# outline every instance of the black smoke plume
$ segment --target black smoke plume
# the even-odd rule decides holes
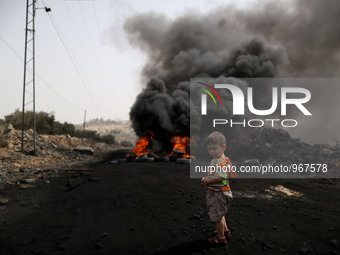
[[[180,134],[189,136],[189,78],[201,77],[224,80],[234,77],[238,78],[249,77],[306,77],[335,76],[339,74],[340,53],[340,26],[336,25],[340,14],[340,1],[332,0],[303,0],[291,2],[267,2],[262,5],[244,10],[239,10],[231,6],[223,6],[203,15],[190,14],[184,15],[172,20],[167,18],[160,14],[152,13],[139,14],[127,20],[125,24],[125,29],[128,34],[131,44],[138,47],[147,54],[148,58],[142,72],[142,79],[147,85],[139,95],[131,109],[130,116],[135,131],[138,136],[142,136],[145,131],[150,130],[154,132],[156,137],[161,143],[161,147],[168,144],[171,136]],[[225,111],[230,114],[229,104],[225,104]],[[230,95],[226,94],[221,96],[227,99]]]

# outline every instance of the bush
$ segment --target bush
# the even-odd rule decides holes
[[[37,133],[44,134],[57,135],[66,134],[70,134],[74,133],[75,129],[74,125],[66,122],[63,124],[59,122],[55,121],[55,117],[53,112],[49,113],[43,112],[36,112],[36,129]],[[11,123],[15,129],[20,130],[22,127],[22,112],[17,109],[14,113],[5,116],[5,121],[7,124]],[[28,111],[25,113],[24,130],[33,129],[33,111]]]
[[[92,140],[96,142],[103,142],[109,144],[115,143],[115,137],[111,135],[106,135],[101,137],[96,131],[86,130],[84,131],[80,130],[76,130],[74,125],[70,123],[64,122],[63,124],[55,120],[54,113],[47,113],[43,111],[36,113],[36,129],[37,133],[41,134],[54,135],[64,135],[69,134],[72,136],[80,138],[86,138]],[[4,125],[12,124],[15,129],[20,130],[22,127],[22,113],[17,108],[14,113],[5,116],[5,120],[0,121],[0,125],[3,121]],[[25,130],[33,129],[33,112],[28,110],[25,114],[24,129]]]
[[[6,126],[6,121],[5,120],[0,118],[0,126]]]
[[[114,144],[115,142],[115,137],[111,135],[106,135],[101,137],[101,141],[108,144]]]

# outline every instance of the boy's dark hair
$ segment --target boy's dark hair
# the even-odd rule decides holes
[[[220,132],[216,132],[218,131],[211,133],[207,138],[207,145],[218,145],[216,144],[221,145],[226,144],[226,139],[224,135]]]

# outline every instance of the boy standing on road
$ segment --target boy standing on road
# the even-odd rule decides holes
[[[226,137],[220,132],[212,132],[207,139],[207,146],[209,154],[212,158],[210,171],[208,176],[202,178],[201,183],[203,186],[207,186],[206,202],[209,209],[209,216],[212,222],[216,222],[216,231],[217,235],[208,239],[208,243],[223,244],[227,243],[226,237],[230,237],[230,231],[227,227],[225,216],[229,208],[233,198],[229,183],[229,177],[232,165],[228,157],[223,154],[226,148]]]

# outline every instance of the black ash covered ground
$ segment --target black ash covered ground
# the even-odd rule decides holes
[[[189,179],[189,166],[169,162],[131,163],[109,164],[104,162],[91,165],[86,168],[79,167],[51,179],[49,184],[44,180],[36,182],[34,186],[24,190],[12,185],[5,185],[0,191],[0,195],[10,200],[4,205],[0,206],[0,254],[7,254],[232,254],[338,254],[340,250],[339,246],[340,220],[339,181],[334,179],[309,179],[253,180],[239,179],[233,180],[231,186],[234,193],[234,200],[227,216],[228,225],[232,231],[232,238],[229,242],[227,251],[222,247],[209,246],[205,241],[213,232],[214,226],[209,220],[205,203],[205,188],[201,187],[199,179]],[[281,187],[300,192],[302,196],[287,196],[281,192],[274,193],[271,187]]]

